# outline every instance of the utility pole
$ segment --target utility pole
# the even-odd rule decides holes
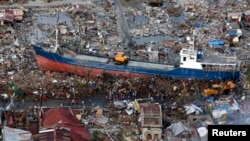
[[[42,103],[43,91],[43,85],[41,89],[40,87],[40,109],[42,107]]]
[[[39,127],[41,127],[41,124],[43,119],[42,106],[42,102],[43,98],[42,100],[43,95],[44,83],[45,76],[43,76],[41,86],[39,91],[40,95],[40,109],[39,114],[40,112],[39,116],[40,116],[39,120],[40,118],[39,123]]]
[[[44,87],[44,81],[45,77],[44,76],[41,84],[40,93],[40,110],[42,108],[42,104],[44,103],[42,103],[43,99]]]

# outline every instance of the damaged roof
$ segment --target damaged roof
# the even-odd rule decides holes
[[[86,141],[90,141],[90,136],[88,132],[82,124],[80,124],[80,123],[75,116],[76,115],[71,108],[64,107],[62,108],[55,108],[45,109],[45,113],[44,111],[42,126],[45,127],[56,127],[56,129],[60,128],[64,128],[69,130],[68,131],[70,134],[71,140],[78,141],[82,141],[82,140]],[[60,137],[56,136],[54,137],[57,139]],[[61,132],[59,130],[55,132]],[[63,132],[66,132],[64,129]]]
[[[140,105],[141,111],[141,120],[142,126],[159,127],[163,126],[162,125],[162,115],[161,106],[157,104],[156,105],[152,104],[154,105]]]

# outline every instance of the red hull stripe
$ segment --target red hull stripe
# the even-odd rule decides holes
[[[147,76],[147,74],[141,74],[122,71],[108,70],[104,70],[99,68],[95,68],[80,66],[63,63],[48,59],[44,57],[37,55],[36,56],[40,69],[43,70],[47,70],[61,72],[66,72],[74,74],[77,74],[83,76],[90,76],[95,77],[105,72],[109,73],[109,74],[126,76],[130,77],[135,76]]]

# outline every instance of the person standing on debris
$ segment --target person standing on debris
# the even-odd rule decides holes
[[[166,97],[164,93],[162,93],[161,96],[161,100],[164,101],[165,97]]]
[[[84,104],[84,100],[81,101],[82,107]]]
[[[111,101],[112,99],[112,92],[113,91],[109,90],[109,99],[107,100]]]
[[[89,106],[91,106],[91,99],[89,99]]]
[[[121,100],[124,100],[124,93],[121,93]]]
[[[113,101],[117,100],[114,98],[116,98],[116,94],[114,90],[113,90],[112,95]]]
[[[88,27],[86,25],[84,32],[85,30],[85,34],[87,34],[88,30]]]
[[[105,99],[106,103],[108,100],[108,96],[106,94]]]
[[[77,97],[75,101],[76,105],[80,104],[79,103],[79,99]]]
[[[137,98],[137,91],[135,89],[134,93],[134,97]]]
[[[117,93],[115,96],[115,100],[118,101],[119,100],[118,95]]]
[[[130,99],[130,92],[127,93],[127,98]]]

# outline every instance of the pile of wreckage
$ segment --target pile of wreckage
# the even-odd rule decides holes
[[[60,21],[60,44],[70,46],[70,50],[96,55],[103,55],[123,49],[123,41],[117,30],[113,4],[107,3],[87,5],[75,5],[67,4],[60,6],[38,8],[2,9],[0,13],[0,40],[1,46],[0,50],[1,100],[6,100],[11,103],[1,110],[1,126],[4,140],[9,140],[24,138],[28,140],[36,139],[47,140],[65,138],[75,140],[99,140],[103,139],[110,140],[159,140],[163,138],[167,141],[171,141],[183,139],[198,139],[206,141],[207,131],[207,125],[216,124],[247,124],[249,120],[249,105],[246,87],[240,86],[246,83],[247,79],[243,75],[241,82],[233,82],[229,87],[227,82],[220,80],[215,81],[207,80],[189,80],[166,78],[156,76],[141,78],[137,77],[129,78],[104,74],[96,78],[82,77],[65,73],[50,72],[46,73],[40,71],[32,49],[29,45],[32,39],[42,39],[47,42],[52,42],[52,28],[47,24],[51,16],[65,18]],[[162,35],[178,36],[178,38],[164,39],[158,45],[153,42],[135,46],[135,50],[131,54],[136,58],[148,59],[145,54],[150,47],[154,49],[171,49],[175,52],[185,44],[184,38],[190,31],[191,26],[197,28],[197,34],[200,42],[196,46],[205,48],[208,54],[223,51],[231,53],[237,53],[229,48],[248,45],[249,39],[249,5],[243,0],[238,3],[224,0],[214,5],[203,0],[197,1],[185,0],[174,3],[169,3],[170,7],[153,7],[143,4],[137,7],[132,6],[125,9],[125,13],[132,13],[133,17],[144,15],[149,21],[129,30],[131,34],[137,38]],[[64,106],[57,108],[39,108],[35,107],[28,110],[16,111],[12,106],[13,98],[35,101],[40,99],[42,93],[45,99],[72,99],[101,94],[106,96],[107,107],[93,107],[85,105],[76,108]],[[182,23],[175,19],[177,15],[185,15]],[[24,133],[28,136],[18,136],[19,133]],[[244,53],[244,49],[240,49],[239,54]],[[238,11],[240,5],[244,11]],[[174,61],[174,56],[169,56]],[[221,8],[224,4],[227,8]],[[63,16],[65,12],[68,16]]]

